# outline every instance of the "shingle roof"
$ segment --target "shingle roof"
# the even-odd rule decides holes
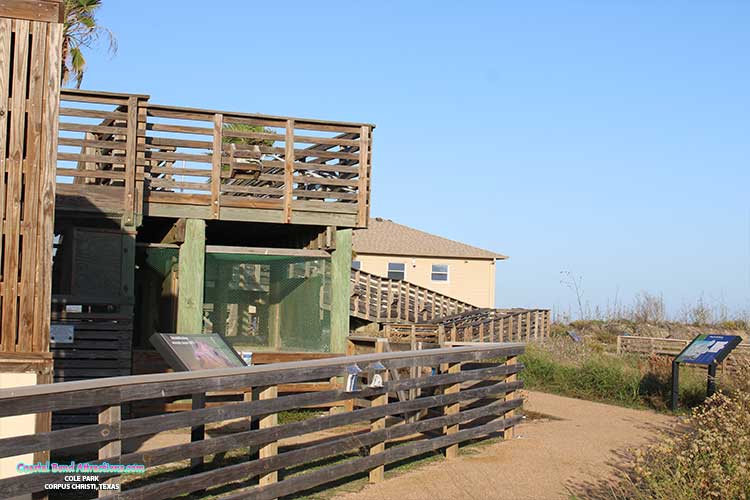
[[[445,257],[487,259],[507,259],[507,256],[472,246],[425,232],[381,218],[371,218],[367,229],[355,230],[353,234],[353,248],[355,252],[365,254],[375,254],[436,257]]]

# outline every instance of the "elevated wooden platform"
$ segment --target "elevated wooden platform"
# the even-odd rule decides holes
[[[365,227],[369,212],[372,125],[167,106],[151,103],[147,95],[86,91],[66,89],[61,92],[56,211],[122,217],[123,225],[138,226],[143,216],[301,224],[344,227]]]

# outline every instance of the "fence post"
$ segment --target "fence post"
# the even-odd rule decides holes
[[[121,406],[118,404],[104,407],[99,411],[98,418],[98,423],[110,425],[119,426],[121,419]],[[100,447],[98,453],[98,458],[101,460],[107,459],[111,464],[111,459],[116,457],[119,459],[122,453],[121,439],[110,441]],[[99,497],[109,496],[119,492],[116,490],[101,490],[97,493]],[[116,484],[121,482],[121,476],[116,476],[105,481],[106,484]]]
[[[384,465],[380,465],[370,470],[369,475],[369,482],[374,483],[381,482],[384,478]],[[387,417],[385,416],[370,421],[370,426],[371,432],[382,430],[386,428]],[[384,406],[388,404],[388,393],[386,390],[383,394],[373,397],[371,401],[371,407]],[[386,440],[372,445],[369,450],[369,455],[374,455],[385,451]],[[385,352],[385,340],[377,339],[375,349],[377,353],[381,353]],[[388,372],[386,369],[382,374],[384,384],[388,379]]]
[[[617,337],[617,347],[616,351],[618,355],[621,355],[622,351],[622,337],[623,336],[619,335]]]
[[[284,223],[290,223],[292,216],[293,180],[295,156],[294,132],[295,124],[294,120],[288,119],[286,123],[285,136],[284,176]]]
[[[459,373],[461,370],[461,363],[451,363],[441,365],[441,372],[448,373]],[[458,443],[445,447],[445,457],[448,459],[456,458],[458,456],[459,444]],[[443,411],[444,415],[452,415],[458,413],[460,410],[460,402],[452,403],[454,404],[445,405]],[[443,392],[445,394],[456,394],[460,392],[460,383],[461,382],[445,386]],[[458,424],[447,426],[444,427],[444,435],[450,435],[455,434],[460,429]]]
[[[439,324],[441,325],[438,325],[438,343],[441,348],[445,342],[445,327],[443,324]]]
[[[198,393],[192,395],[192,404],[191,406],[192,410],[197,410],[205,408],[206,398],[206,393]],[[203,440],[205,437],[205,425],[199,425],[197,426],[191,427],[191,442],[195,442]],[[204,457],[196,457],[190,459],[191,467],[191,472],[196,472],[200,470],[204,463]]]
[[[514,427],[508,427],[503,432],[504,440],[512,439],[514,434]],[[511,356],[506,358],[505,365],[509,367],[512,367],[517,364],[517,356]],[[510,373],[505,376],[505,383],[511,383],[517,381],[517,373]],[[515,399],[516,393],[514,389],[510,391],[506,392],[504,399],[506,402]],[[504,413],[503,418],[511,418],[515,414],[514,410],[509,410]]]
[[[259,453],[259,458],[261,459],[277,455],[278,453],[278,441],[273,441],[261,446]],[[273,386],[261,387],[259,390],[259,400],[275,399],[278,395],[278,386],[274,385]],[[259,422],[259,428],[262,429],[272,427],[278,425],[278,415],[274,413],[262,417]],[[261,476],[259,480],[259,485],[264,486],[278,482],[278,470],[276,470]]]
[[[526,313],[526,342],[527,342],[532,339],[531,338],[531,311],[530,311]]]

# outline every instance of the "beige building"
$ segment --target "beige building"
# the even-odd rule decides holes
[[[464,301],[479,307],[495,307],[495,261],[508,258],[503,255],[431,234],[384,219],[371,219],[368,228],[354,231],[353,244],[355,255],[352,266],[366,272],[381,276],[404,280]]]

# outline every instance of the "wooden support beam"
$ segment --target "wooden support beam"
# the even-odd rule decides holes
[[[162,239],[161,243],[166,244],[182,244],[185,240],[185,233],[186,219],[183,218],[174,223],[172,227]]]
[[[205,221],[198,219],[188,219],[185,224],[185,240],[179,251],[178,274],[178,308],[177,333],[201,333],[203,325],[203,301],[205,266]]]
[[[352,229],[337,229],[336,234],[336,248],[332,254],[331,263],[331,286],[332,290],[331,319],[331,352],[344,352],[346,348],[346,339],[349,333],[350,305],[351,286],[350,282],[352,255]],[[365,304],[365,308],[369,311],[369,304]]]
[[[220,204],[221,182],[222,155],[223,133],[223,115],[218,113],[214,115],[213,141],[212,146],[212,162],[211,185],[211,203],[212,219],[220,219]]]

